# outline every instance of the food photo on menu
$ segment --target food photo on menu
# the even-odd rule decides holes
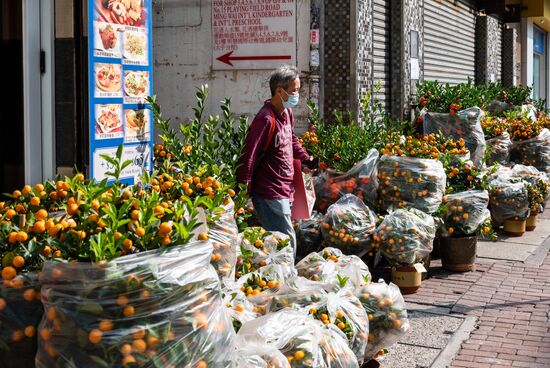
[[[95,129],[96,139],[101,139],[122,137],[123,133],[122,112],[122,105],[118,104],[101,104],[95,106]]]
[[[101,22],[94,22],[95,42],[94,49],[95,47],[95,56],[105,56],[120,57],[121,53],[121,45],[122,43],[120,38],[121,30],[120,26],[114,25],[109,23]]]
[[[144,102],[146,97],[149,95],[149,73],[146,71],[124,71],[124,83],[125,101],[129,101],[126,103],[136,102],[134,103]]]
[[[147,14],[144,5],[144,0],[90,0],[95,2],[96,19],[100,21],[116,24],[133,26],[136,27],[145,27],[146,25]]]
[[[125,141],[127,142],[144,141],[149,139],[150,133],[150,126],[149,111],[144,109],[125,109],[124,113],[125,123]]]
[[[139,29],[131,29],[129,26],[124,33],[124,38],[123,55],[126,60],[134,61],[140,64],[147,64],[147,40],[146,33]]]
[[[120,96],[122,81],[122,69],[120,64],[102,63],[95,63],[95,97],[113,97]]]

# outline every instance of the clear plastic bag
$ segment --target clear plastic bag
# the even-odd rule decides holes
[[[355,290],[355,294],[359,299],[367,313],[369,321],[369,341],[365,351],[365,360],[367,361],[371,358],[381,349],[388,348],[395,343],[408,331],[410,326],[405,307],[405,302],[398,287],[394,283],[386,284],[382,279],[380,282],[372,283]]]
[[[516,217],[523,218],[527,217],[529,210],[529,202],[528,193],[525,181],[516,177],[513,177],[508,174],[509,170],[500,170],[503,174],[490,182],[489,200],[491,216],[500,225],[504,220],[516,218]]]
[[[317,179],[317,183],[315,186],[317,199],[315,208],[324,213],[328,207],[347,194],[354,194],[372,208],[376,205],[377,175],[377,165],[379,157],[379,152],[375,149],[371,149],[366,157],[353,166],[349,171],[342,175],[330,177],[326,175]]]
[[[211,257],[211,263],[216,270],[220,278],[225,279],[234,280],[237,258],[237,246],[239,238],[237,224],[234,217],[234,202],[230,201],[223,207],[223,211],[208,223],[208,232],[209,238],[212,242],[213,250]]]
[[[298,275],[314,281],[321,281],[335,285],[339,285],[339,280],[338,276],[348,278],[348,284],[357,287],[361,286],[370,282],[372,278],[367,265],[358,257],[354,255],[347,256],[343,254],[341,250],[334,248],[328,247],[317,253],[311,253],[299,262],[296,266]]]
[[[500,116],[501,115],[505,112],[510,110],[514,108],[508,103],[500,101],[491,101],[487,106],[487,111],[492,115]]]
[[[376,230],[374,238],[379,248],[382,255],[393,265],[411,265],[419,262],[432,252],[433,246],[433,239],[435,238],[436,228],[435,222],[432,216],[416,209],[399,209],[388,214]]]
[[[40,290],[41,286],[36,273],[27,273],[19,275],[13,280],[0,280],[0,366],[9,368],[14,367],[21,367],[34,366],[34,358],[36,354],[37,334],[38,327],[43,315],[43,309]]]
[[[541,132],[537,138],[530,139],[522,141],[514,141],[511,149],[511,153],[510,157],[513,162],[528,166],[533,166],[539,170],[550,174],[550,131],[545,128]]]
[[[352,194],[347,194],[341,198],[335,203],[328,208],[322,227],[322,232],[324,240],[328,245],[342,249],[346,253],[357,253],[370,250],[370,245],[372,241],[372,234],[376,226],[377,217],[359,198]]]
[[[210,263],[211,245],[210,241],[193,243],[122,257],[107,263],[65,263],[45,262],[42,280],[42,298],[46,312],[39,328],[39,346],[36,361],[37,367],[124,367],[134,363],[141,366],[184,367],[229,367],[233,359],[235,333],[229,316],[222,303],[220,280]]]
[[[531,166],[515,165],[512,169],[512,174],[524,180],[528,185],[529,198],[531,214],[542,213],[544,212],[545,201],[547,200],[550,190],[550,180],[546,173],[542,172]]]
[[[496,164],[507,164],[510,159],[510,151],[512,146],[512,142],[510,136],[508,132],[504,132],[503,134],[497,137],[491,138],[486,140],[488,155],[486,164],[489,166]]]
[[[428,112],[423,115],[423,128],[425,134],[437,133],[442,132],[445,136],[449,136],[456,139],[462,138],[470,152],[472,160],[476,166],[480,166],[484,157],[486,145],[485,136],[480,121],[483,116],[483,111],[477,107],[473,107],[456,112],[454,115],[446,113],[436,113]]]
[[[398,209],[404,207],[413,207],[430,214],[436,212],[442,200],[446,185],[446,175],[442,163],[436,160],[384,155],[380,160],[378,168],[379,190],[379,199],[380,207],[384,210]]]
[[[271,264],[281,265],[289,267],[294,267],[294,250],[289,236],[285,234],[277,232],[269,232],[260,227],[246,228],[241,235],[241,239],[237,264],[238,266],[237,277],[241,277],[247,273],[255,271],[264,266]]]
[[[300,220],[296,223],[295,228],[297,243],[297,258],[300,259],[312,252],[318,251],[322,245],[322,238],[321,227],[323,216],[318,213],[314,213],[311,219],[305,220]]]
[[[364,352],[368,342],[369,326],[368,317],[359,300],[353,294],[351,288],[344,288],[336,292],[329,293],[323,297],[317,302],[312,304],[309,309],[309,314],[326,325],[333,324],[345,334],[352,350],[355,354],[358,360],[359,364],[363,364]]]
[[[241,290],[235,289],[236,290],[225,291],[223,301],[232,319],[233,327],[237,332],[244,323],[259,317],[261,315],[258,307],[251,303],[246,296]]]
[[[251,297],[271,295],[279,290],[280,287],[284,284],[285,280],[296,276],[296,269],[293,267],[271,264],[262,267],[257,270],[244,275],[234,283],[226,283],[229,290],[240,289],[247,297]]]
[[[488,209],[489,199],[489,192],[482,190],[472,190],[444,196],[443,203],[445,210],[441,215],[443,221],[442,236],[470,236],[475,235],[478,228],[490,218],[490,213]]]
[[[237,345],[242,346],[247,346],[251,344],[265,344],[273,346],[279,350],[286,356],[291,368],[358,368],[359,364],[355,355],[348,345],[346,337],[338,328],[331,324],[325,326],[320,322],[301,312],[287,309],[278,312],[269,314],[244,324],[237,336]]]
[[[248,344],[237,348],[233,368],[291,368],[291,367],[287,359],[279,350],[272,346],[265,344]]]

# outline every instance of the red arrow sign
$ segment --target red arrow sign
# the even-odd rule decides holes
[[[218,57],[217,60],[228,65],[233,66],[231,60],[291,60],[291,55],[287,55],[253,56],[232,56],[233,50],[227,53]]]

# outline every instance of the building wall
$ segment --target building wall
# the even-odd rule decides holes
[[[323,44],[324,48],[323,57],[323,73],[322,80],[324,96],[324,107],[323,112],[325,117],[331,116],[334,109],[338,109],[344,111],[352,109],[352,102],[355,97],[352,91],[355,87],[355,75],[352,82],[352,64],[355,57],[352,58],[351,33],[352,10],[355,15],[355,8],[351,6],[352,1],[348,0],[331,0],[324,4]]]
[[[154,89],[163,108],[163,115],[172,118],[175,123],[180,119],[186,120],[193,115],[192,109],[195,105],[195,87],[207,83],[209,87],[209,96],[206,106],[206,114],[221,114],[219,107],[220,103],[225,97],[231,97],[233,112],[238,115],[242,114],[252,117],[256,114],[265,99],[270,97],[268,82],[269,70],[212,71],[212,61],[211,0],[153,0],[153,27]],[[297,66],[306,78],[302,78],[303,91],[299,108],[294,109],[297,120],[297,130],[305,130],[308,111],[305,101],[309,96],[309,80],[307,76],[309,71],[310,53],[310,0],[297,0]]]
[[[502,50],[502,25],[499,19],[489,16],[481,15],[476,17],[476,64],[475,68],[476,82],[480,84],[501,80]]]

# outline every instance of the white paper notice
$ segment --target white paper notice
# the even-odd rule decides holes
[[[418,59],[415,58],[411,58],[410,62],[411,76],[411,80],[419,80],[420,72],[419,64]]]
[[[134,178],[142,175],[144,170],[150,170],[150,150],[149,146],[146,142],[145,144],[133,145],[132,146],[126,145],[124,146],[122,156],[122,162],[131,159],[132,163],[122,171],[120,179]],[[112,157],[116,156],[117,147],[96,149],[94,152],[94,158],[93,162],[94,168],[94,176],[96,180],[113,179],[112,177],[108,177],[106,173],[112,171],[112,165],[102,158],[101,155],[108,155]]]
[[[218,70],[253,69],[272,69],[284,64],[296,64],[296,0],[212,0],[213,69]]]

